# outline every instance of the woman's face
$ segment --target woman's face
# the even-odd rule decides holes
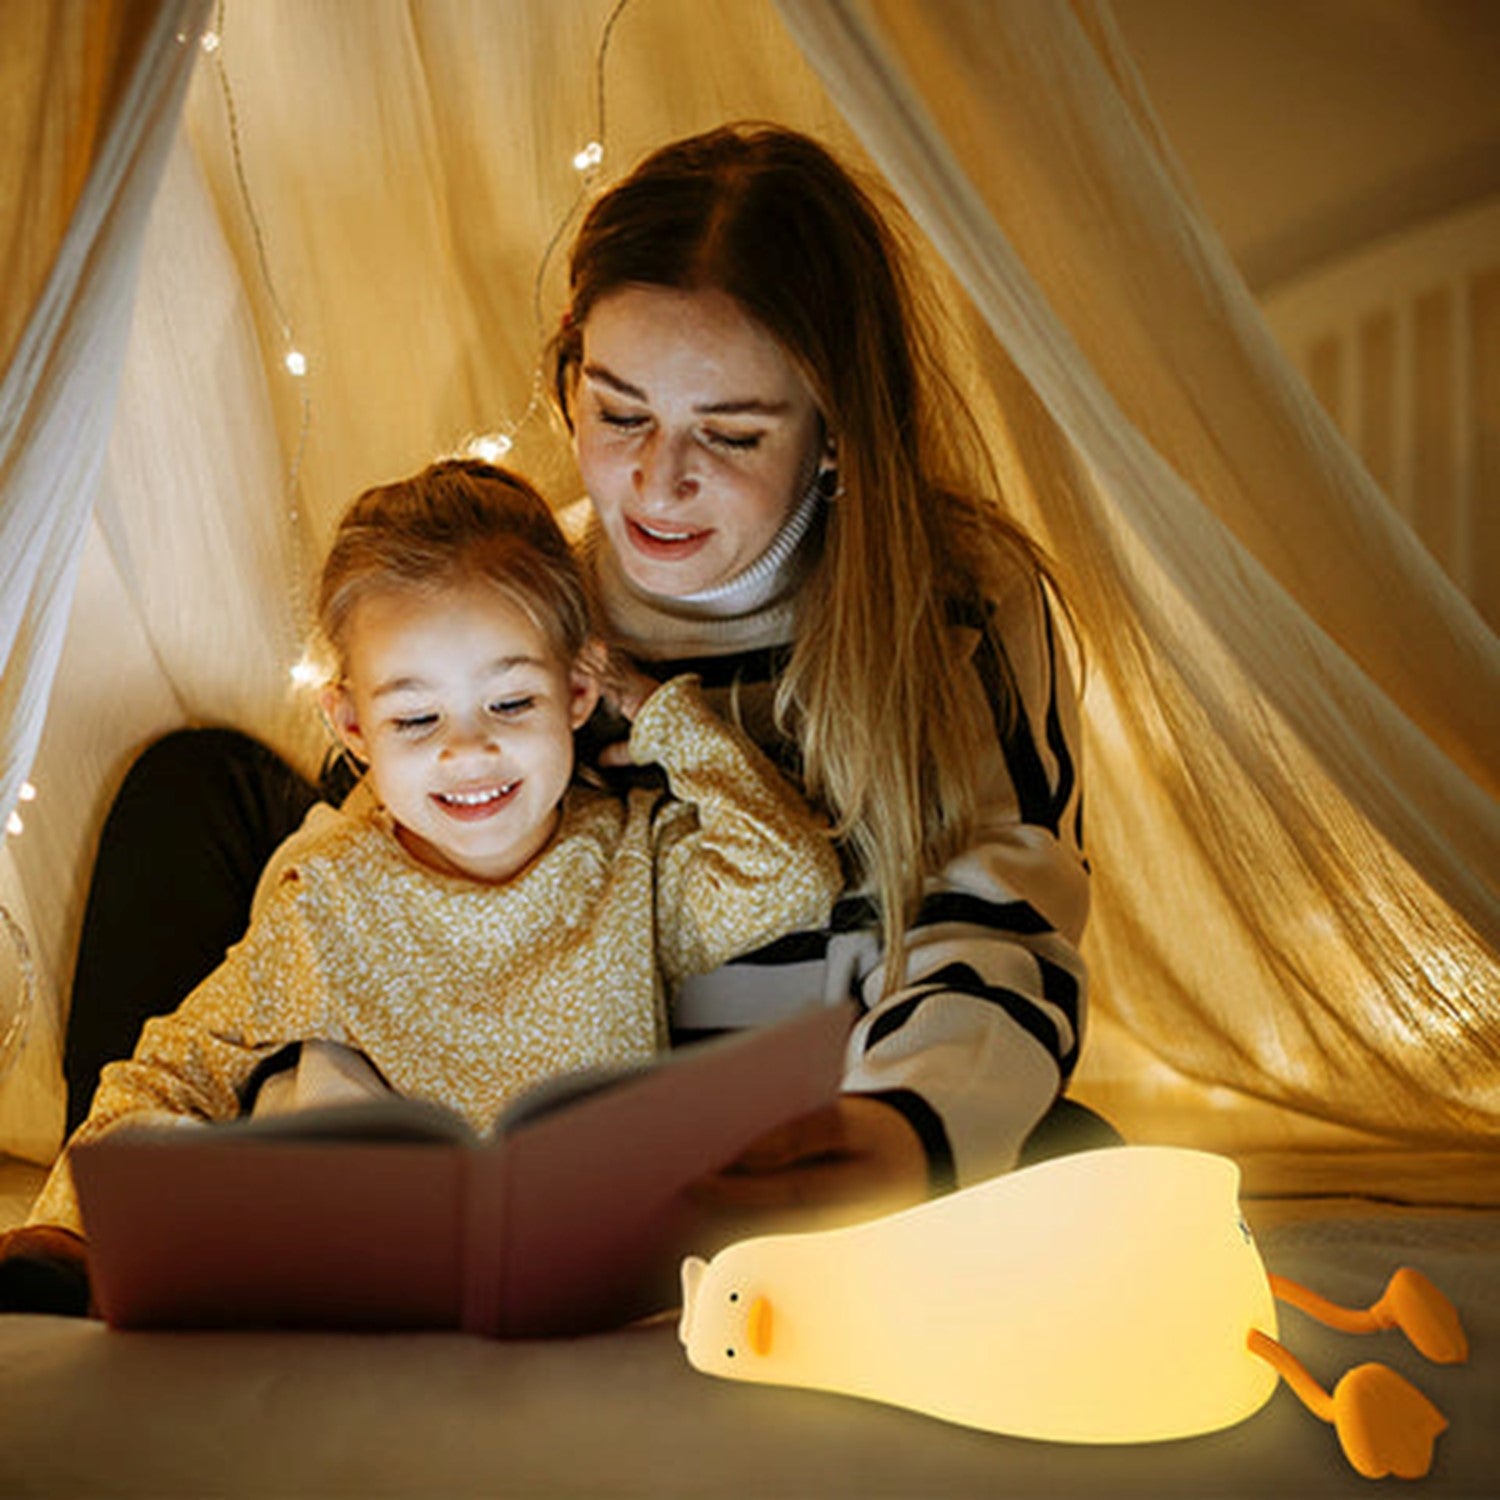
[[[599,299],[584,324],[582,358],[573,400],[576,452],[586,488],[625,575],[640,589],[680,598],[733,579],[764,552],[812,479],[820,456],[822,426],[810,389],[779,343],[722,291],[631,286]]]

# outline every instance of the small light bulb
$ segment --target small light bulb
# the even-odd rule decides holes
[[[207,54],[212,54],[217,51],[221,44],[221,38],[219,34],[211,29],[203,33],[200,39],[201,48]]]
[[[8,817],[6,825],[7,834],[17,836],[21,834],[24,826],[22,820],[16,811],[12,811]]]
[[[295,377],[301,377],[305,375],[307,370],[307,361],[305,355],[300,351],[294,348],[285,355],[284,364],[289,373]]]
[[[512,439],[505,433],[483,435],[472,440],[468,447],[470,455],[487,463],[497,463],[509,453],[513,446]]]
[[[19,790],[18,799],[23,802],[35,801],[37,794],[37,790],[33,784],[28,781],[23,783]]]
[[[601,164],[603,157],[603,145],[596,141],[590,142],[573,157],[573,165],[575,169],[581,172],[587,171]]]
[[[311,660],[304,656],[290,668],[290,676],[292,681],[300,686],[310,685],[318,681],[320,675],[316,666]]]

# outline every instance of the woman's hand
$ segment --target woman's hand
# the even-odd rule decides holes
[[[0,1310],[86,1316],[91,1305],[86,1241],[74,1232],[55,1226],[37,1225],[16,1228],[0,1234]]]
[[[929,1181],[926,1153],[915,1131],[899,1111],[876,1098],[846,1095],[824,1109],[790,1122],[754,1142],[732,1165],[696,1185],[693,1199],[715,1218],[752,1225],[761,1220],[757,1233],[772,1229],[831,1228],[911,1206],[928,1197]]]

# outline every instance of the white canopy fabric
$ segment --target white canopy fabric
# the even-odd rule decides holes
[[[143,742],[178,723],[231,722],[312,766],[318,730],[289,684],[307,581],[334,517],[354,492],[490,431],[515,439],[510,458],[562,503],[579,492],[563,438],[539,404],[536,356],[560,302],[561,251],[582,201],[663,140],[734,117],[772,118],[811,132],[884,177],[919,226],[933,273],[952,282],[952,356],[976,395],[1012,509],[1055,557],[1087,658],[1087,830],[1097,889],[1087,948],[1096,977],[1081,1088],[1131,1132],[1158,1130],[1161,1099],[1178,1108],[1174,1135],[1229,1149],[1269,1127],[1286,1139],[1386,1138],[1443,1147],[1493,1146],[1500,1114],[1500,644],[1417,543],[1286,364],[1176,167],[1104,4],[878,0],[373,0],[232,0],[211,14],[201,0],[4,0],[0,85],[0,353],[0,815],[28,777],[39,793],[0,855],[0,896],[24,929],[40,979],[26,1046],[0,1081],[0,1148],[45,1161],[61,1126],[57,1042],[91,852],[109,795]]]

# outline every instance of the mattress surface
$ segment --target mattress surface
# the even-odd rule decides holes
[[[1067,1447],[999,1437],[842,1396],[716,1381],[688,1367],[670,1321],[583,1340],[501,1344],[461,1335],[115,1334],[94,1322],[14,1315],[0,1317],[0,1494],[120,1496],[479,1496],[926,1497],[1137,1496],[1370,1496],[1371,1486],[1345,1463],[1331,1430],[1307,1414],[1283,1386],[1254,1418],[1219,1434],[1140,1447]],[[1281,1334],[1326,1387],[1363,1360],[1385,1361],[1418,1385],[1450,1419],[1421,1496],[1492,1496],[1500,1459],[1494,1395],[1500,1388],[1500,1213],[1423,1211],[1368,1205],[1319,1206],[1303,1202],[1282,1213],[1250,1210],[1268,1267],[1347,1301],[1372,1301],[1397,1264],[1418,1265],[1450,1295],[1462,1314],[1474,1353],[1466,1366],[1430,1366],[1394,1332],[1359,1338],[1336,1334],[1289,1310]]]

